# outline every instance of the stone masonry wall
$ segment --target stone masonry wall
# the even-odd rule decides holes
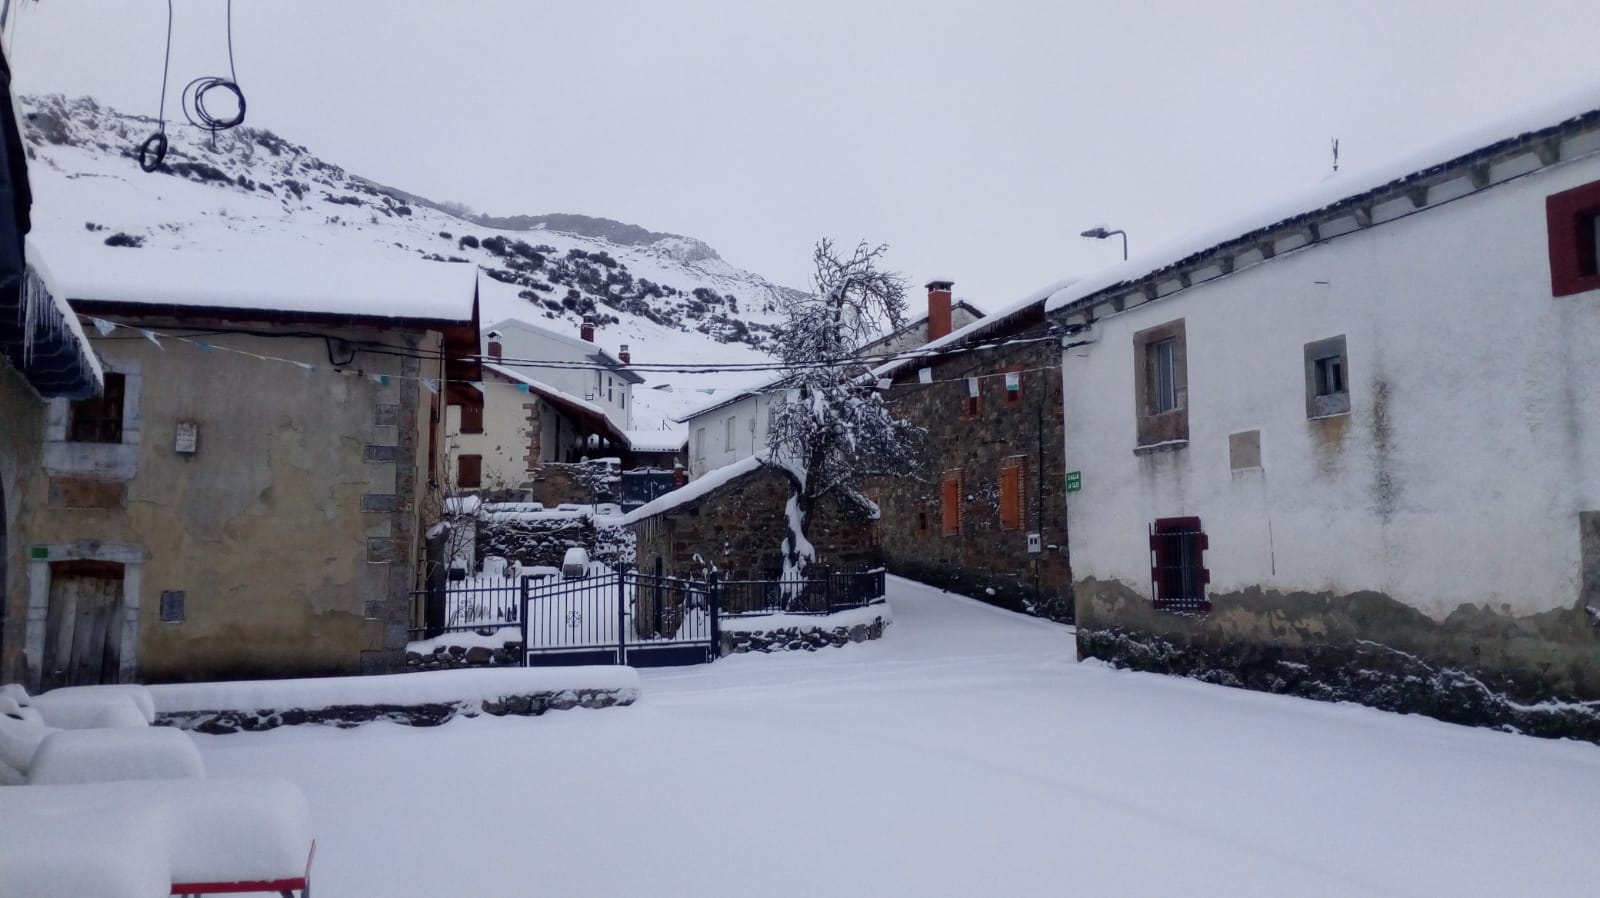
[[[927,446],[919,475],[871,484],[867,491],[881,503],[880,529],[884,562],[891,572],[1016,610],[1068,622],[1073,619],[1071,572],[1067,552],[1060,355],[1059,342],[1047,338],[1039,342],[966,351],[932,363],[933,384],[919,384],[916,364],[900,372],[886,398],[893,413],[927,429]],[[1003,466],[1022,465],[1022,527],[1013,530],[1000,527],[1000,479]],[[961,480],[959,533],[946,536],[943,531],[941,482],[947,472],[959,472]],[[1039,313],[1025,313],[1014,323],[979,339],[1041,337],[1046,330]],[[979,376],[981,393],[976,416],[968,415],[968,377]],[[1007,370],[1020,370],[1020,397],[1008,402],[1004,375]],[[1026,550],[1028,533],[1040,533],[1042,552],[1032,555]]]
[[[702,576],[715,568],[727,579],[762,578],[782,568],[781,546],[786,533],[784,516],[789,486],[786,475],[765,465],[695,501],[632,525],[637,536],[636,562],[641,572],[653,572],[656,557],[662,558],[666,574],[677,576]],[[813,515],[810,537],[821,563],[840,569],[870,566],[879,563],[875,522],[851,502],[825,500]]]
[[[769,653],[789,651],[814,651],[826,647],[841,647],[848,644],[881,639],[889,622],[879,615],[870,623],[859,623],[847,626],[821,627],[792,626],[760,631],[725,631],[720,634],[719,656],[752,652]]]
[[[575,463],[544,462],[531,471],[524,485],[528,489],[532,501],[539,502],[552,509],[563,503],[586,505],[598,502],[619,502],[620,480],[616,464],[599,460]]]

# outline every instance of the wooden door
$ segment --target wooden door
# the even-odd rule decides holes
[[[65,686],[116,683],[119,675],[123,612],[123,565],[91,561],[70,561],[52,563],[45,645],[40,685],[42,690]]]

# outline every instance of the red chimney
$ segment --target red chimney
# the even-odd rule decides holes
[[[503,351],[502,343],[497,340],[490,340],[487,345],[489,356],[499,361],[502,357]]]
[[[928,299],[928,311],[927,340],[932,341],[948,335],[952,330],[952,291],[953,281],[943,280],[934,280],[927,283]]]
[[[624,364],[631,364],[631,356],[630,349],[628,344],[621,344],[618,355],[619,360]]]
[[[580,329],[580,335],[583,340],[589,342],[594,342],[595,326],[591,319],[585,318],[582,323]]]

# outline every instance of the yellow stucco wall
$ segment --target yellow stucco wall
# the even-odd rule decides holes
[[[361,376],[336,375],[330,368],[330,349],[320,337],[205,336],[213,351],[168,339],[159,347],[125,329],[91,342],[108,366],[138,380],[134,471],[115,470],[121,462],[100,463],[79,444],[51,443],[47,424],[44,461],[57,490],[37,476],[28,484],[27,501],[36,510],[28,536],[30,544],[51,546],[51,559],[80,555],[97,543],[137,547],[144,554],[138,584],[136,678],[152,681],[333,674],[394,669],[402,663],[418,547],[417,511],[428,486],[429,395],[416,376],[439,377],[438,363],[361,351],[346,367]],[[92,480],[131,475],[117,508],[62,508],[60,483],[86,465],[101,468]],[[232,324],[254,330],[309,330],[404,348],[408,338],[419,350],[437,350],[437,335],[418,331]],[[165,589],[185,592],[184,621],[162,622],[160,598]],[[194,422],[199,442],[191,455],[175,449],[180,422]],[[228,348],[312,364],[318,370],[241,356]],[[59,435],[67,405],[57,402],[49,411]]]

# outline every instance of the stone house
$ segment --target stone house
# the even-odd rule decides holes
[[[688,443],[688,476],[692,480],[720,467],[748,457],[766,448],[773,406],[783,401],[782,376],[777,376],[751,387],[714,399],[677,419],[686,426]],[[863,359],[882,358],[896,355],[949,335],[953,329],[962,328],[983,317],[983,312],[963,300],[952,300],[951,281],[936,281],[943,289],[929,289],[927,311],[893,332],[863,347],[859,354]]]
[[[1071,620],[1071,581],[1065,513],[1059,330],[1046,323],[1043,304],[1060,283],[927,344],[916,355],[880,366],[873,375],[892,383],[883,398],[895,416],[926,429],[927,439],[918,476],[874,481],[867,490],[881,507],[880,534],[883,559],[889,571],[1011,608],[1063,620]],[[930,294],[950,289],[948,280],[929,283]]]
[[[1082,474],[1066,505],[1080,656],[1260,689],[1430,714],[1447,720],[1600,740],[1600,377],[1600,91],[1590,90],[1366,174],[1344,172],[1255,216],[1219,226],[1162,255],[1141,258],[1055,293],[1046,308],[1074,344],[1063,353],[1065,466]]]
[[[8,588],[3,676],[39,689],[80,682],[169,681],[402,671],[420,555],[420,517],[439,505],[439,393],[452,380],[477,380],[475,270],[469,266],[374,259],[371,265],[331,252],[257,259],[197,249],[157,254],[88,244],[61,245],[50,291],[97,324],[91,344],[105,371],[104,391],[92,399],[52,398],[24,451],[26,469],[13,474],[6,494],[26,523],[27,560]]]
[[[667,575],[701,578],[716,570],[725,579],[773,579],[782,568],[781,547],[786,535],[785,510],[790,486],[788,476],[758,454],[730,465],[630,512],[623,520],[635,537],[635,557],[639,570],[652,573],[658,558]],[[813,514],[811,538],[820,565],[836,570],[856,570],[877,565],[876,509],[869,503],[842,498],[826,500]]]

